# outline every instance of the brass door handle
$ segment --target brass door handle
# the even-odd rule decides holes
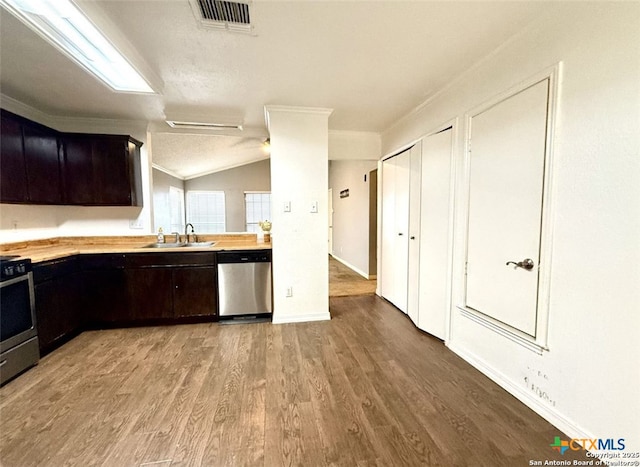
[[[532,270],[534,267],[534,263],[532,259],[528,258],[521,261],[520,262],[508,261],[506,264],[507,266],[512,264],[513,266],[521,268],[527,270]]]

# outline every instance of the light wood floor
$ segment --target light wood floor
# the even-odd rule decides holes
[[[376,279],[368,280],[351,269],[329,255],[329,297],[348,296],[367,294],[374,294],[376,289]]]
[[[230,325],[204,324],[86,332],[46,357],[36,367],[0,389],[0,464],[4,467],[41,466],[183,466],[329,466],[526,466],[530,459],[568,459],[573,452],[561,457],[548,446],[560,432],[446,349],[440,341],[416,330],[405,316],[376,295],[330,299],[332,321],[281,325],[263,323]]]

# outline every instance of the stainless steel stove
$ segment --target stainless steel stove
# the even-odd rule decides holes
[[[39,349],[36,324],[32,266],[30,259],[16,256],[0,256],[0,384],[3,384],[37,363],[39,359]]]

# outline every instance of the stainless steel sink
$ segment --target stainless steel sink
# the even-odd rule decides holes
[[[207,247],[212,246],[216,244],[216,242],[208,241],[203,242],[177,243],[154,243],[146,245],[142,248],[172,248],[189,247],[194,248],[201,247]]]
[[[213,246],[218,242],[209,241],[206,241],[202,242],[192,242],[184,244],[187,247],[206,247]]]
[[[151,244],[146,245],[142,248],[173,248],[184,247],[188,244],[184,243],[153,243]]]

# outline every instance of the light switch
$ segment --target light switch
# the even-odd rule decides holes
[[[311,208],[310,212],[313,213],[318,213],[318,203],[317,201],[313,201],[311,204]]]
[[[291,202],[289,201],[285,201],[284,204],[284,212],[291,212]]]

